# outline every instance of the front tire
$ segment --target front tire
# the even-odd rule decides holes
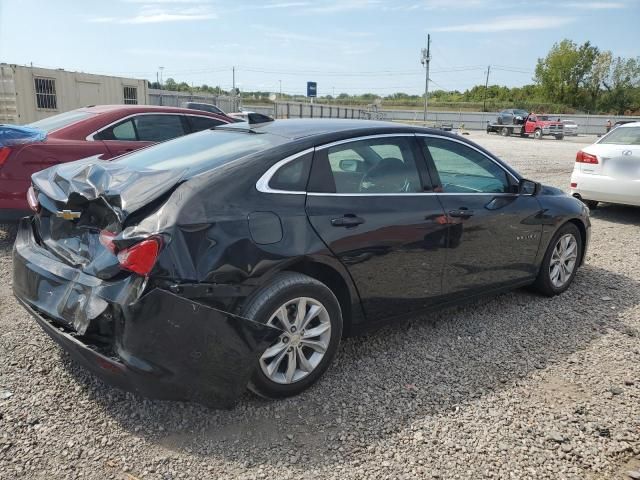
[[[599,202],[594,200],[583,200],[583,203],[591,210],[595,210],[597,207]]]
[[[556,138],[554,139],[559,140],[563,140],[564,136],[562,135],[558,135],[554,137]]]
[[[281,398],[299,394],[318,380],[329,366],[336,354],[342,334],[343,325],[340,304],[331,290],[324,284],[306,275],[294,272],[283,272],[276,275],[271,282],[253,295],[243,310],[242,315],[257,322],[270,325],[283,330],[279,338],[263,352],[258,360],[248,388],[258,395],[269,398]]]
[[[555,234],[549,244],[537,277],[533,287],[544,295],[551,296],[557,295],[565,291],[573,281],[579,265],[583,250],[582,238],[578,229],[573,223],[567,223],[560,228]]]

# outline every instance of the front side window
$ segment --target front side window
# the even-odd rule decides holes
[[[328,177],[327,182],[334,182],[329,188],[320,190],[325,191],[346,194],[360,193],[387,194],[416,193],[423,190],[414,153],[412,147],[412,139],[399,137],[388,137],[363,140],[345,143],[317,151],[318,161],[328,165]]]
[[[440,179],[442,191],[446,193],[507,193],[511,190],[505,170],[481,153],[463,144],[449,140],[440,138],[425,137],[423,139],[426,156],[432,159]]]
[[[53,110],[57,109],[57,101],[55,79],[35,77],[34,80],[36,103],[36,107],[39,109]]]
[[[186,133],[184,129],[181,117],[178,115],[141,115],[134,117],[134,121],[137,133],[138,140],[142,141],[159,142],[179,137]]]

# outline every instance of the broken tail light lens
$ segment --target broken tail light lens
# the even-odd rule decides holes
[[[161,245],[161,239],[158,237],[152,237],[118,252],[117,257],[120,264],[121,268],[138,274],[146,277],[152,269],[157,259]]]
[[[576,158],[576,162],[579,163],[593,164],[597,164],[599,163],[597,157],[594,155],[592,155],[581,150],[577,153]]]
[[[34,186],[30,186],[27,192],[27,201],[29,206],[31,210],[37,213],[40,211],[40,206],[39,202],[38,197],[33,187]]]

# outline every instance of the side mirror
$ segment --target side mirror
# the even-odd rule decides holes
[[[347,172],[357,172],[358,170],[358,161],[356,160],[344,159],[339,162],[339,166],[342,171]]]
[[[518,186],[518,193],[524,195],[537,195],[541,188],[541,184],[527,179],[521,179]]]

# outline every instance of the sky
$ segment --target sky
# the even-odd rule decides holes
[[[307,81],[317,81],[319,95],[355,94],[368,92],[385,95],[397,92],[420,94],[424,91],[425,72],[420,62],[421,49],[426,47],[427,34],[431,34],[430,89],[463,90],[484,82],[487,68],[491,64],[490,84],[516,86],[531,83],[537,58],[544,57],[554,43],[567,38],[579,43],[587,41],[620,57],[640,57],[640,0],[583,1],[541,0],[110,0],[0,0],[0,62],[48,67],[155,80],[159,75],[196,85],[232,87],[232,66],[236,68],[236,86],[245,91],[255,90],[304,94]]]

